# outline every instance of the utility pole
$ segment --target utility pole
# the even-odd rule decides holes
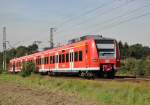
[[[6,70],[6,64],[7,66],[6,61],[6,27],[3,27],[3,70]]]
[[[50,28],[50,48],[51,50],[54,46],[53,39],[53,32],[56,31],[56,28]]]

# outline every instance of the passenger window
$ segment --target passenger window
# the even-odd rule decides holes
[[[40,59],[42,60],[41,63],[42,64],[44,64],[44,58]]]
[[[72,53],[69,53],[70,57],[70,61],[69,59],[70,63],[72,59],[71,60],[72,56],[71,58]]]
[[[62,59],[61,55],[59,55],[59,63],[61,63]]]
[[[44,64],[48,64],[48,57],[45,57],[44,60]]]
[[[35,63],[37,66],[37,60],[36,58]]]
[[[55,62],[55,56],[53,56],[53,65]]]
[[[66,62],[69,62],[69,54],[67,52],[66,57]]]
[[[50,64],[52,64],[53,63],[52,56],[50,56]]]
[[[79,51],[79,61],[82,61],[82,55],[83,57],[82,51]]]
[[[40,65],[40,58],[38,58],[38,65]]]
[[[44,64],[48,63],[46,61],[46,57],[44,57]]]
[[[47,65],[49,62],[49,57],[47,57]]]
[[[73,56],[74,53],[72,51],[72,63],[74,59]]]
[[[75,52],[74,55],[74,61],[78,61],[78,52]]]
[[[58,55],[56,55],[56,63],[58,63]]]
[[[62,54],[62,63],[66,62],[65,61],[65,56],[66,55]]]

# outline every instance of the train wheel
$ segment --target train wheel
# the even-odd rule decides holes
[[[41,75],[47,75],[49,73],[47,72],[40,72]]]
[[[48,71],[48,76],[53,76],[53,73],[50,71]]]
[[[86,77],[86,73],[84,72],[79,72],[79,75],[81,78],[85,78]]]
[[[115,71],[113,69],[112,71],[107,73],[107,78],[112,79],[115,77]]]
[[[87,72],[86,75],[87,78],[90,79],[94,79],[95,78],[95,74],[92,72]]]
[[[97,77],[104,78],[104,72],[101,70],[97,72],[96,75]]]

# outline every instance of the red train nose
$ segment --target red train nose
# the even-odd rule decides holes
[[[113,70],[112,69],[112,65],[103,65],[103,71],[106,72]]]

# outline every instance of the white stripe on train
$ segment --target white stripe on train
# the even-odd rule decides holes
[[[60,72],[76,72],[81,71],[94,70],[100,70],[100,68],[98,67],[93,67],[89,68],[71,68],[73,69],[67,68],[53,69],[39,69],[39,72],[45,72],[49,71]],[[18,69],[16,70],[14,71],[17,72],[21,71],[22,70]],[[13,72],[12,68],[11,70],[8,71]]]
[[[69,69],[71,68],[67,68],[53,69],[39,69],[39,72],[45,72],[49,71],[60,72],[69,72],[67,71],[74,72],[82,71],[91,70],[100,70],[100,68],[98,67],[92,67],[90,68],[75,68]]]

